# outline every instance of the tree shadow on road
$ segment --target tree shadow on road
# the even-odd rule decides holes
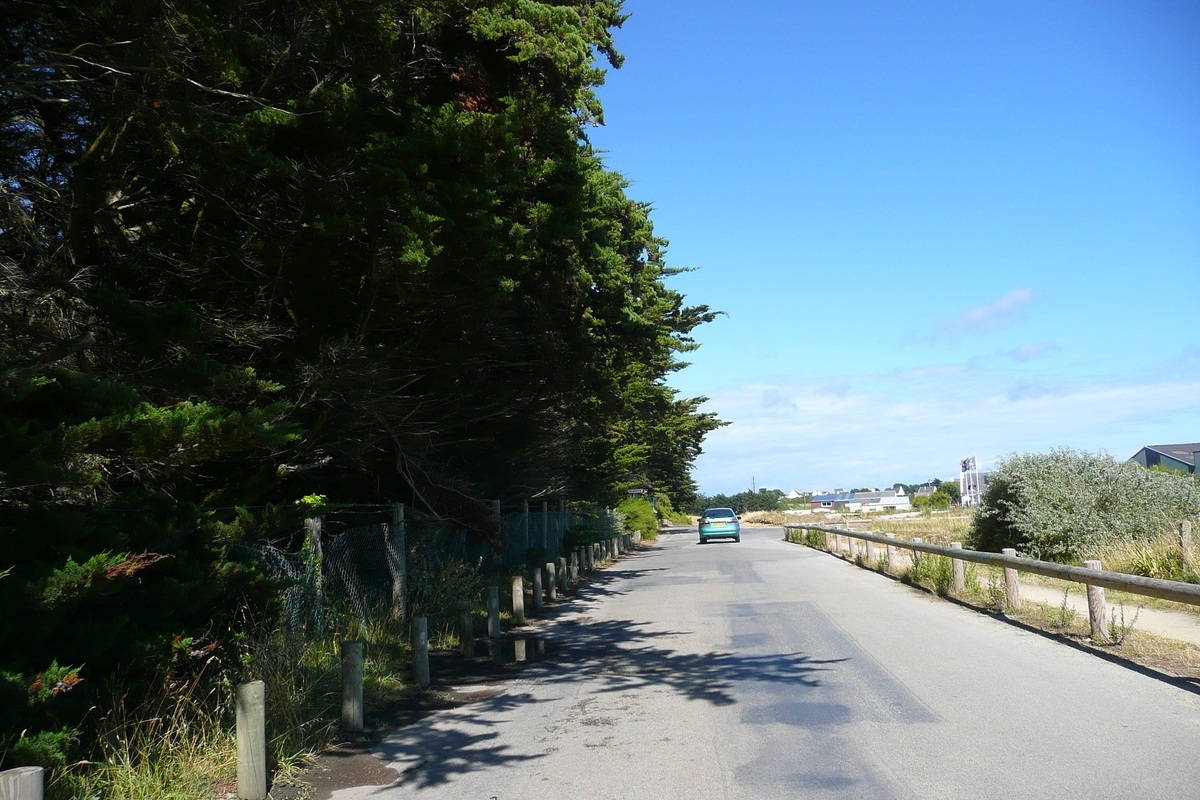
[[[497,743],[500,733],[496,728],[512,710],[540,701],[528,694],[505,694],[487,698],[435,716],[391,734],[374,748],[376,755],[391,762],[401,774],[391,786],[406,785],[418,788],[427,788],[449,782],[454,775],[535,760],[545,755],[514,752],[510,746]],[[389,786],[382,786],[377,793],[385,791]]]
[[[628,691],[650,686],[667,688],[693,700],[701,700],[720,706],[736,703],[732,690],[736,683],[751,681],[817,688],[821,686],[820,675],[847,659],[818,659],[803,653],[760,654],[752,655],[722,651],[695,653],[682,652],[654,644],[655,640],[690,635],[682,632],[646,631],[643,623],[626,620],[615,620],[591,623],[559,631],[554,671],[544,677],[548,683],[582,680],[603,681],[603,692]]]

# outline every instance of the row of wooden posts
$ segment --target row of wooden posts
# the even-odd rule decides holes
[[[949,547],[926,543],[920,538],[901,540],[891,533],[877,535],[818,525],[786,524],[784,530],[814,530],[824,533],[825,549],[835,554],[845,551],[852,562],[861,554],[869,565],[876,561],[876,544],[883,544],[888,572],[898,572],[899,566],[897,549],[913,550],[913,560],[919,559],[923,552],[950,558],[952,569],[952,587],[956,592],[965,590],[965,561],[1003,567],[1006,608],[1018,609],[1021,605],[1020,570],[1085,584],[1088,599],[1091,638],[1098,643],[1108,643],[1110,638],[1105,587],[1200,606],[1200,585],[1105,571],[1100,560],[1087,560],[1079,567],[1019,557],[1014,548],[1003,548],[1000,555],[964,549],[961,542],[952,542]],[[1188,524],[1186,533],[1189,540],[1191,531]]]
[[[265,800],[268,791],[267,744],[265,725],[265,685],[261,680],[238,684],[236,700],[238,797],[242,800]],[[615,560],[622,554],[630,551],[642,540],[639,532],[616,537],[572,550],[567,557],[561,557],[531,571],[534,607],[540,609],[557,599],[559,590],[565,592],[585,574],[591,573],[602,563]],[[343,641],[340,651],[343,692],[341,727],[348,732],[363,731],[363,641]],[[425,616],[412,617],[410,625],[413,679],[420,688],[427,688],[431,683],[429,662],[428,621]],[[464,599],[458,603],[460,655],[470,658],[474,653],[473,602]],[[489,638],[500,637],[500,586],[490,585],[486,593]],[[524,575],[512,576],[512,614],[517,625],[526,622],[524,584]],[[0,800],[10,800],[1,795]]]

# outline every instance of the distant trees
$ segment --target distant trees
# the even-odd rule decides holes
[[[748,490],[731,495],[718,494],[714,495],[700,495],[692,502],[684,507],[689,513],[698,514],[709,508],[730,508],[739,513],[755,511],[771,511],[780,509],[780,499],[786,494],[778,489],[761,488],[756,491]]]

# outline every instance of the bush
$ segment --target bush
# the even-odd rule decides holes
[[[684,525],[690,524],[691,520],[689,516],[682,511],[677,511],[667,496],[663,494],[656,495],[658,501],[654,508],[656,513],[659,518],[666,521]]]
[[[994,476],[985,490],[968,539],[971,548],[995,552],[1008,546],[1038,558],[1069,561],[1095,552],[1097,548],[1112,540],[1150,541],[1182,521],[1200,516],[1200,489],[1190,476],[1145,469],[1136,464],[1117,461],[1105,453],[1093,454],[1062,448],[1043,454],[1014,454],[1000,461]]]
[[[640,531],[644,539],[656,539],[658,527],[658,519],[653,506],[648,500],[640,498],[631,498],[623,501],[618,505],[616,510],[618,519],[625,532]]]

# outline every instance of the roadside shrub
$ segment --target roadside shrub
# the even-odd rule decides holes
[[[1182,520],[1200,516],[1200,490],[1192,477],[1145,469],[1135,463],[1119,462],[1106,453],[1093,454],[1062,448],[1043,454],[1014,454],[1000,461],[989,485],[985,490],[968,539],[972,548],[995,552],[1006,546],[1041,559],[1069,561],[1090,553],[1111,540],[1146,541],[1159,536]]]
[[[658,524],[658,518],[652,505],[649,501],[641,498],[631,498],[622,501],[617,507],[616,512],[621,525],[626,532],[640,531],[644,539],[654,540],[657,536]]]
[[[676,510],[668,497],[664,494],[659,494],[657,504],[654,508],[659,518],[669,522],[684,525],[691,524],[691,519],[687,514],[680,510]]]

